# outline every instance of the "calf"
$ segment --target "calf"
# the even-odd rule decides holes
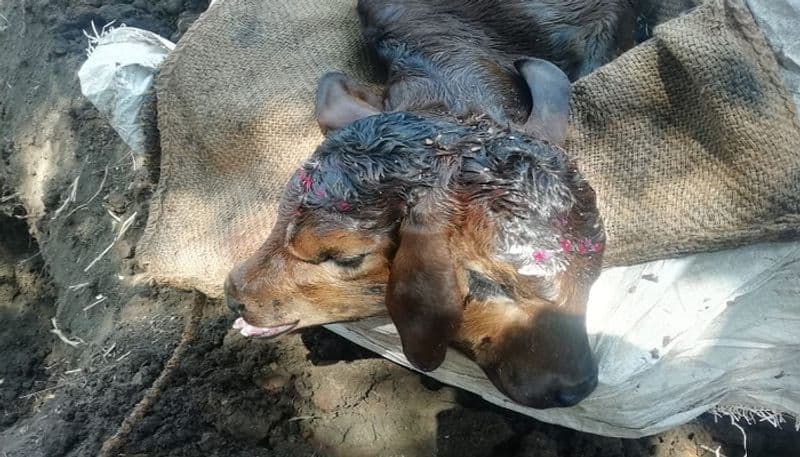
[[[420,369],[431,370],[442,362],[448,343],[452,343],[476,360],[495,384],[515,401],[535,407],[568,406],[585,397],[596,385],[596,367],[589,347],[583,319],[588,291],[600,269],[604,238],[592,191],[558,146],[498,125],[489,119],[458,120],[433,113],[380,112],[363,95],[366,89],[340,75],[330,74],[320,81],[319,118],[346,125],[333,131],[287,186],[274,230],[259,252],[233,270],[225,284],[230,307],[243,315],[237,324],[246,336],[274,336],[293,329],[384,314],[387,308],[396,324],[409,360]],[[562,137],[566,112],[546,123],[536,120],[536,110],[531,121]],[[565,84],[553,102],[536,103],[551,115],[567,94]]]
[[[583,30],[578,24],[561,27],[539,19],[526,31],[513,24],[534,16],[511,13],[526,10],[543,18],[555,2],[521,2],[507,7],[504,2],[462,2],[465,6],[480,3],[498,8],[471,14],[472,9],[447,2],[393,2],[364,0],[358,4],[365,35],[389,68],[389,82],[382,94],[341,74],[328,74],[319,81],[316,116],[328,138],[288,183],[274,229],[259,251],[232,271],[225,283],[229,306],[243,316],[235,324],[247,336],[274,336],[299,328],[389,313],[398,329],[407,359],[422,371],[434,370],[443,360],[449,343],[475,359],[499,389],[519,403],[538,408],[574,405],[591,392],[597,383],[597,371],[586,336],[584,318],[589,289],[599,273],[605,239],[593,192],[560,147],[567,133],[569,80],[593,69],[615,53],[609,42],[599,48],[596,41],[618,26],[604,22],[583,28],[599,32],[570,47],[557,47],[567,30]],[[527,51],[553,58],[563,69],[541,59],[516,57]],[[623,3],[601,2],[611,13]],[[594,2],[560,2],[564,5],[590,5]],[[550,35],[540,37],[542,23]]]

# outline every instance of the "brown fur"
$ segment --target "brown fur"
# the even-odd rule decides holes
[[[301,226],[293,237],[289,232],[295,225],[282,218],[265,244],[257,253],[232,271],[226,284],[226,291],[229,297],[247,305],[242,315],[249,324],[257,326],[269,326],[298,322],[298,328],[385,314],[385,285],[388,280],[390,260],[394,247],[390,237],[332,231],[316,231],[313,227]],[[341,258],[350,258],[363,253],[367,253],[360,268],[341,267],[323,257],[332,254]]]

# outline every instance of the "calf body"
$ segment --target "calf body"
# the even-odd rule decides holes
[[[584,76],[633,45],[635,18],[632,0],[359,0],[358,5],[364,36],[386,66],[388,73],[385,108],[389,110],[417,111],[434,107],[447,109],[454,114],[484,113],[501,123],[526,119],[531,107],[527,88],[514,66],[514,62],[522,58],[537,57],[554,63],[572,80]]]

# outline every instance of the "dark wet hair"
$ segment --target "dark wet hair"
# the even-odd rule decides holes
[[[290,181],[289,185],[300,212],[322,210],[342,213],[357,219],[372,219],[389,208],[412,204],[415,192],[427,189],[440,189],[457,192],[469,201],[484,200],[496,211],[514,213],[515,217],[528,218],[533,211],[547,218],[570,207],[574,200],[567,182],[572,178],[563,152],[554,145],[519,134],[486,120],[467,120],[460,123],[405,113],[385,113],[359,120],[329,136]]]
[[[296,173],[290,185],[299,191],[300,206],[302,210],[314,210],[321,209],[347,213],[356,218],[368,218],[392,205],[396,205],[406,200],[408,192],[417,187],[447,187],[449,178],[448,171],[455,167],[455,157],[436,159],[434,152],[434,141],[444,141],[449,145],[468,134],[468,130],[462,126],[447,122],[427,119],[406,113],[391,113],[367,117],[329,135],[312,156]]]

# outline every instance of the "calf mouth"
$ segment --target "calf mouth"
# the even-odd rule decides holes
[[[260,327],[254,326],[248,323],[242,317],[238,317],[233,324],[233,328],[239,330],[241,335],[246,337],[263,338],[274,338],[287,333],[297,327],[299,320],[291,323],[265,327]]]

